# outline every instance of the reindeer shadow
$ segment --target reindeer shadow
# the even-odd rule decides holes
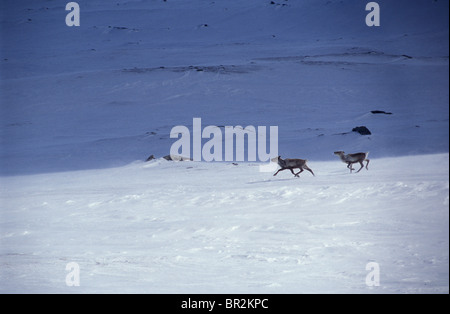
[[[272,179],[257,181],[247,182],[247,184],[255,184],[262,183],[279,182],[291,181],[294,180],[299,179],[299,177],[291,177],[293,178],[279,179]]]

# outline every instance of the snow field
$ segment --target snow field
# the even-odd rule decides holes
[[[309,162],[317,177],[302,172],[301,178],[294,178],[288,171],[273,177],[271,173],[260,173],[256,164],[241,163],[237,166],[227,163],[168,162],[160,159],[147,163],[136,162],[127,166],[113,169],[2,178],[2,204],[6,204],[2,217],[2,292],[76,292],[221,293],[328,293],[442,293],[448,291],[448,176],[448,154],[372,160],[368,171],[350,175],[342,162]],[[80,287],[67,287],[65,283],[65,264],[76,261],[80,266]],[[367,262],[380,263],[380,287],[366,287]]]

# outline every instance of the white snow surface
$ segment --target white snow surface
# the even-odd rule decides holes
[[[159,160],[148,163],[137,162],[124,167],[100,170],[21,176],[2,179],[2,292],[85,293],[353,293],[448,293],[448,204],[448,154],[426,156],[377,159],[368,171],[349,176],[345,166],[331,162],[311,162],[310,166],[316,173],[316,178],[307,173],[296,179],[285,171],[274,177],[250,164],[241,165],[185,162],[175,163]],[[80,287],[67,287],[65,265],[74,261],[80,266]],[[380,287],[367,287],[365,281],[368,272],[365,268],[370,261],[380,265]],[[423,163],[430,167],[416,167]]]
[[[211,1],[199,0],[152,0],[80,1],[81,27],[65,26],[65,1],[2,1],[0,5],[0,293],[449,293],[449,127],[448,0],[378,1],[381,9],[381,27],[368,27],[365,23],[365,1],[302,0],[244,0]],[[305,158],[317,176],[304,171],[298,179],[289,172],[260,172],[261,162],[169,162],[160,157],[167,155],[174,140],[168,137],[173,126],[184,125],[191,129],[194,117],[202,118],[202,126],[279,126],[279,154],[286,158]],[[345,164],[332,154],[335,150],[370,152],[369,170],[350,174]],[[80,286],[66,286],[67,263],[76,262],[80,269]],[[379,264],[380,286],[367,286],[367,263]],[[367,126],[373,135],[363,136],[351,131],[355,126]],[[371,110],[382,110],[393,114],[372,114]],[[145,163],[151,153],[157,158]]]

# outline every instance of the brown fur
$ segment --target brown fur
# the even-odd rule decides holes
[[[299,177],[299,174],[305,170],[311,172],[313,176],[315,176],[313,171],[306,165],[307,161],[308,160],[300,159],[282,159],[280,155],[277,158],[277,163],[282,168],[278,170],[274,175],[275,176],[281,171],[283,171],[289,169],[294,176]],[[301,170],[297,173],[293,173],[295,172],[292,170],[297,168]]]

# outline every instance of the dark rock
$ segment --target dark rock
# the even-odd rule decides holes
[[[168,161],[193,161],[190,158],[186,157],[179,156],[175,155],[167,155],[162,158],[166,159]]]
[[[364,126],[358,126],[360,127],[356,127],[351,130],[354,132],[356,132],[362,135],[370,135],[372,134],[368,128]]]
[[[381,114],[392,115],[392,114],[391,112],[387,112],[379,110],[374,110],[370,112],[373,114]]]
[[[154,156],[153,154],[149,156],[146,160],[146,162],[150,161],[156,158]]]

